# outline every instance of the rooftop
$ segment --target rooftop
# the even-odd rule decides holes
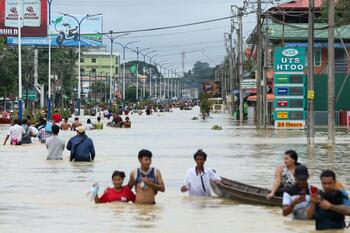
[[[281,5],[273,6],[273,7],[269,9],[269,11],[284,10],[307,10],[309,7],[309,0],[292,0],[288,2],[280,4]],[[315,8],[321,8],[321,7],[323,0],[314,0],[315,2]]]

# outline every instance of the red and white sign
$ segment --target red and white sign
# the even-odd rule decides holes
[[[17,0],[0,0],[0,36],[14,36],[12,37],[18,36],[18,24],[20,22],[21,30],[21,35],[24,37],[47,37],[47,13],[48,7],[47,0],[22,0],[20,5]],[[18,17],[20,17],[20,21],[18,22]]]
[[[288,101],[286,100],[278,100],[278,107],[287,107],[288,105]]]

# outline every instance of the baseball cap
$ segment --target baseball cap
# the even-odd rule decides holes
[[[302,165],[298,165],[295,170],[295,178],[298,180],[307,180],[309,177],[308,168],[306,166]]]
[[[85,128],[82,126],[80,126],[76,128],[76,131],[79,133],[85,133]]]

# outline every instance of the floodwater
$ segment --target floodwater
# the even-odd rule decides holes
[[[271,232],[314,232],[313,222],[294,222],[288,217],[282,217],[280,208],[249,205],[221,199],[216,197],[210,198],[192,199],[179,191],[187,169],[195,165],[192,156],[197,149],[204,149],[208,154],[207,166],[216,170],[220,175],[243,182],[264,187],[270,187],[274,173],[274,167],[282,162],[282,155],[285,150],[292,148],[299,152],[301,162],[309,166],[311,171],[311,183],[319,184],[318,177],[322,169],[329,168],[336,170],[340,180],[349,189],[350,183],[349,143],[350,138],[345,130],[336,134],[339,144],[332,153],[323,148],[328,133],[322,131],[317,133],[317,146],[314,153],[306,153],[305,136],[304,131],[279,131],[257,132],[254,128],[246,126],[237,127],[226,114],[213,114],[211,119],[204,120],[191,120],[192,116],[197,116],[199,111],[197,107],[191,111],[182,111],[176,110],[172,113],[162,113],[151,116],[132,115],[133,129],[120,129],[108,128],[102,131],[91,131],[87,134],[94,140],[97,153],[96,160],[93,164],[73,164],[68,162],[69,154],[66,150],[64,161],[46,161],[46,148],[36,141],[32,145],[15,147],[9,145],[0,147],[0,233],[73,232],[96,233],[101,232],[116,233],[125,232],[166,233],[247,232],[252,233]],[[92,184],[97,181],[101,187],[100,193],[111,184],[111,175],[114,170],[123,170],[127,173],[138,166],[137,153],[142,148],[150,149],[154,153],[153,165],[161,170],[166,186],[166,193],[158,193],[156,206],[147,206],[119,203],[96,205],[89,201],[86,194]],[[72,132],[62,132],[61,136],[67,140],[75,134]],[[212,131],[211,127],[216,123],[223,127],[223,131]],[[3,140],[6,132],[5,127],[0,127],[0,139]]]

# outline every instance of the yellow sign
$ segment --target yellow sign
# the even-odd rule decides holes
[[[278,121],[277,123],[276,121],[277,128],[290,128],[288,129],[297,128],[302,128],[304,127],[304,123],[302,122],[292,122],[288,121],[286,122],[282,121]]]
[[[277,118],[280,119],[288,119],[288,112],[278,112],[277,114]]]
[[[308,100],[314,100],[314,91],[308,91]]]

